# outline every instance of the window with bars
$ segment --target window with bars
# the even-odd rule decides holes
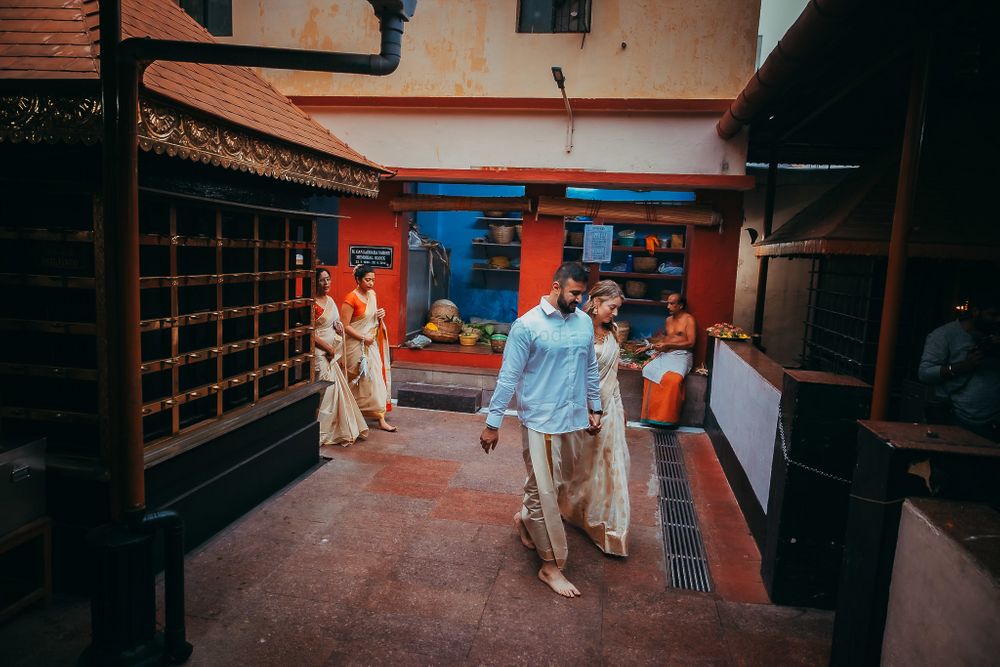
[[[591,0],[519,0],[517,32],[522,33],[589,33],[591,29]]]
[[[826,256],[813,259],[802,364],[808,369],[828,371],[852,376],[868,382],[873,381],[884,289],[885,259],[878,257]]]
[[[315,220],[307,214],[277,213],[183,201],[144,192],[140,210],[140,258],[143,426],[147,445],[312,379],[312,275],[316,238]]]

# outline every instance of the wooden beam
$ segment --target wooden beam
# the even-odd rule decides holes
[[[424,195],[401,195],[390,200],[390,210],[394,212],[423,211],[517,211],[528,213],[532,211],[531,200],[525,197],[471,197]]]
[[[642,223],[705,226],[719,226],[722,221],[721,215],[710,208],[701,206],[658,204],[648,204],[631,202],[585,200],[539,196],[537,209],[539,214],[562,216],[587,216],[596,219],[613,219],[619,221]]]

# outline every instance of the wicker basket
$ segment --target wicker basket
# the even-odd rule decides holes
[[[628,298],[637,299],[642,299],[646,295],[647,289],[646,283],[634,280],[629,280],[625,282],[625,293]]]
[[[448,332],[440,330],[430,330],[425,327],[421,333],[434,342],[439,343],[453,343],[458,342],[459,336],[459,332]]]
[[[635,272],[648,273],[656,273],[658,262],[656,257],[640,256],[633,257],[633,268]]]
[[[514,232],[514,226],[510,225],[489,225],[489,235],[493,243],[507,244],[513,242]]]
[[[515,235],[518,241],[520,241],[522,237],[522,224],[516,224],[515,226],[514,224]]]
[[[434,323],[438,328],[439,331],[450,334],[457,334],[461,332],[463,326],[463,322],[447,321],[434,321]]]
[[[441,321],[446,321],[459,315],[459,309],[455,303],[446,299],[440,299],[433,302],[429,311],[429,319],[436,322]]]
[[[630,332],[630,322],[621,320],[617,322],[616,338],[620,346],[628,340]]]
[[[584,239],[585,237],[584,232],[577,232],[569,232],[568,237],[570,247],[571,246],[582,247],[584,243]]]

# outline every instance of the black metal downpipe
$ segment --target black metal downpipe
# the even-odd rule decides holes
[[[156,60],[385,76],[396,70],[400,62],[403,25],[413,13],[418,0],[368,0],[380,21],[381,43],[379,54],[348,54],[242,45],[134,38],[121,41],[121,0],[100,0],[101,88],[104,111],[104,142],[102,154],[105,291],[105,307],[98,319],[105,323],[100,339],[107,367],[105,378],[111,400],[102,438],[111,471],[112,524],[95,529],[88,538],[97,569],[92,600],[92,643],[80,658],[87,665],[158,665],[185,662],[192,652],[184,626],[183,523],[175,512],[146,513],[139,368],[141,364],[139,331],[134,324],[139,321],[138,160],[138,94],[145,68]],[[153,536],[158,527],[164,531],[166,629],[162,638],[156,635]]]
[[[162,529],[164,548],[164,585],[165,613],[164,652],[171,663],[183,663],[190,655],[193,648],[186,640],[184,602],[184,521],[176,511],[167,510],[147,514],[142,520],[142,525],[151,530]]]
[[[307,49],[278,48],[226,43],[191,42],[145,38],[130,38],[119,43],[120,57],[148,64],[159,60],[166,61],[310,71],[317,71],[382,76],[392,74],[398,67],[400,61],[404,18],[398,14],[385,16],[380,19],[381,49],[379,54],[362,54],[323,52]]]

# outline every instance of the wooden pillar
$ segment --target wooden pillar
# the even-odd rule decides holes
[[[906,267],[908,241],[915,196],[926,112],[930,50],[924,38],[915,50],[910,91],[891,232],[885,288],[878,343],[871,417],[877,420],[887,419],[889,401]]]

